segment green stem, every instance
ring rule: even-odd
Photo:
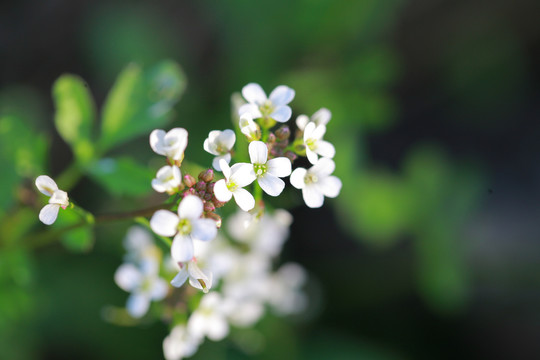
[[[257,181],[255,181],[254,184],[254,191],[255,203],[257,204],[261,201],[262,201],[263,196],[263,192],[262,189]]]

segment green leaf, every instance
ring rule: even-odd
[[[62,76],[53,84],[53,95],[56,107],[55,124],[58,131],[61,136],[72,148],[77,159],[83,162],[88,162],[93,156],[92,131],[95,115],[95,109],[91,95],[88,90],[85,82],[80,77],[73,75],[67,74]]]
[[[117,159],[109,158],[105,158],[91,164],[87,170],[90,177],[96,181],[111,193],[118,196],[122,195],[133,196],[138,196],[146,194],[151,191],[151,181],[155,175],[153,171],[136,163],[130,158],[121,158]]]
[[[122,71],[110,92],[105,104],[103,111],[102,131],[100,140],[101,150],[107,150],[114,146],[143,134],[147,134],[152,130],[164,125],[171,118],[171,110],[183,93],[186,85],[185,77],[179,65],[171,61],[164,61],[145,71],[135,63],[130,65]]]

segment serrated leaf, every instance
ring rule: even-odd
[[[95,115],[95,110],[92,98],[85,83],[80,77],[70,74],[66,74],[57,79],[53,86],[53,95],[56,109],[55,118],[56,129],[64,140],[71,146],[77,159],[83,162],[89,161],[93,157],[92,135],[92,131]]]
[[[143,134],[149,134],[151,130],[163,126],[170,118],[172,108],[180,98],[186,86],[185,77],[179,65],[171,61],[164,61],[147,70],[143,70],[139,65],[132,64],[123,70],[110,92],[104,107],[100,144],[102,150],[106,150],[130,139]]]
[[[90,177],[96,181],[112,194],[117,195],[138,196],[146,194],[152,191],[151,182],[155,175],[153,171],[136,163],[130,158],[121,158],[117,159],[109,158],[105,158],[90,165],[87,170]]]

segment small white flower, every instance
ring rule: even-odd
[[[321,108],[312,115],[310,119],[307,115],[299,115],[296,120],[296,124],[298,128],[303,131],[308,123],[312,122],[316,124],[316,126],[323,125],[327,126],[325,125],[330,121],[331,117],[331,112],[325,108]]]
[[[229,325],[226,319],[225,308],[223,300],[219,293],[215,292],[212,292],[203,296],[198,308],[192,314],[188,321],[188,331],[197,337],[201,337],[206,336],[212,340],[217,341],[224,339],[229,334]]]
[[[307,302],[306,295],[301,291],[301,287],[307,282],[307,275],[305,269],[295,263],[286,263],[279,268],[270,278],[266,287],[267,292],[266,296],[266,300],[272,307],[275,312],[280,315],[287,315],[300,312],[305,309]]]
[[[324,201],[324,196],[334,198],[339,194],[342,186],[340,179],[335,176],[330,176],[333,172],[335,168],[335,164],[333,160],[326,158],[321,158],[317,163],[308,170],[301,168],[295,169],[291,175],[290,181],[293,186],[298,189],[302,189],[303,198],[307,206],[311,208],[317,208],[322,206]]]
[[[213,279],[212,272],[208,271],[209,270],[204,271],[199,268],[195,259],[195,258],[190,261],[182,263],[178,263],[180,270],[170,283],[176,287],[181,287],[185,282],[188,278],[191,286],[201,290],[206,294],[212,286],[212,281]]]
[[[155,191],[162,193],[165,192],[172,194],[176,192],[182,181],[181,176],[181,171],[177,166],[173,165],[174,166],[164,166],[157,171],[156,177],[152,180],[151,184]]]
[[[235,201],[242,210],[247,211],[253,209],[255,202],[254,197],[246,190],[242,188],[252,183],[257,178],[251,168],[250,164],[234,164],[231,168],[224,160],[220,160],[220,166],[225,177],[225,179],[218,180],[214,187],[214,193],[217,199],[222,202],[227,202],[234,196]]]
[[[150,221],[150,226],[155,233],[162,236],[175,236],[171,248],[171,255],[176,262],[185,262],[191,260],[194,254],[194,250],[193,239],[208,241],[214,239],[217,234],[216,222],[211,219],[200,218],[203,212],[203,203],[197,196],[191,195],[187,195],[181,202],[178,208],[178,215],[168,210],[159,210],[155,212]]]
[[[261,131],[259,125],[253,121],[253,116],[249,113],[245,113],[240,116],[239,127],[242,133],[247,137],[249,141],[259,140],[261,136]]]
[[[166,156],[170,159],[177,161],[182,161],[188,140],[188,132],[182,128],[172,128],[169,132],[159,129],[153,130],[150,136],[150,145],[154,152],[160,155]]]
[[[254,173],[261,188],[270,196],[278,196],[283,190],[286,184],[279,178],[291,175],[291,163],[289,159],[285,157],[280,157],[268,160],[268,149],[266,144],[260,141],[254,141],[249,144],[249,149],[250,159],[252,164],[243,163],[237,164],[241,168],[247,168],[245,169],[239,169],[236,171],[245,171],[249,169],[249,171]]]
[[[203,338],[194,336],[190,333],[184,325],[177,325],[172,330],[170,334],[163,340],[163,349],[165,360],[180,360],[185,357],[189,357],[195,354]]]
[[[329,158],[333,158],[335,154],[335,150],[334,146],[330,143],[322,139],[326,131],[326,125],[317,125],[313,122],[309,122],[306,126],[304,130],[304,134],[303,138],[307,157],[312,164],[316,164],[318,159],[318,155]]]
[[[203,146],[205,151],[211,154],[216,156],[213,160],[212,165],[216,170],[221,171],[219,163],[221,159],[225,160],[228,165],[231,160],[231,151],[235,143],[236,137],[234,131],[229,129],[227,129],[223,131],[215,130],[210,132],[208,138],[204,142]]]
[[[36,178],[35,184],[40,192],[50,197],[49,204],[45,205],[40,212],[39,217],[40,221],[47,225],[51,225],[57,218],[60,206],[64,209],[69,205],[69,199],[66,192],[58,189],[58,187],[54,180],[45,175],[41,175]]]
[[[239,115],[246,113],[250,113],[254,119],[265,117],[273,119],[278,122],[282,123],[287,121],[291,118],[292,111],[290,107],[286,105],[291,102],[295,95],[295,91],[287,86],[281,85],[275,88],[268,97],[259,84],[251,83],[242,88],[242,94],[248,103],[240,107],[239,111]]]
[[[119,287],[126,291],[131,293],[126,305],[126,309],[130,315],[136,318],[140,318],[147,312],[152,300],[156,301],[162,299],[166,296],[168,289],[166,281],[158,276],[159,268],[159,264],[157,258],[151,261],[148,257],[142,264],[140,268],[130,263],[122,264],[117,270],[114,276],[115,281]]]

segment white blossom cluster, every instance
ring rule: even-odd
[[[130,228],[124,243],[127,253],[124,264],[119,267],[114,276],[117,286],[130,293],[126,307],[128,313],[134,318],[141,318],[148,313],[152,301],[160,301],[161,318],[169,322],[172,330],[163,343],[165,359],[176,360],[193,355],[205,338],[221,340],[229,334],[231,327],[250,327],[264,315],[266,306],[279,315],[294,314],[306,306],[307,300],[301,289],[307,280],[303,267],[293,263],[285,264],[275,270],[273,265],[288,237],[292,216],[284,210],[268,211],[264,196],[276,197],[283,193],[288,181],[295,189],[300,189],[305,203],[310,208],[322,207],[325,197],[337,197],[341,189],[341,181],[333,175],[335,147],[323,138],[332,113],[323,107],[311,116],[299,115],[296,120],[294,134],[287,123],[293,114],[290,105],[295,96],[295,90],[283,85],[276,87],[268,96],[258,84],[250,83],[241,90],[245,103],[238,107],[237,132],[231,129],[210,131],[202,149],[214,156],[211,168],[200,172],[196,178],[182,167],[188,142],[188,132],[182,128],[152,130],[149,138],[150,146],[155,153],[165,157],[166,163],[158,170],[150,185],[156,192],[169,194],[169,200],[152,215],[147,225],[155,235],[140,227]],[[48,226],[55,221],[60,207],[65,208],[69,205],[68,197],[48,175],[36,178],[37,189],[51,198],[38,216]],[[219,231],[225,211],[218,210],[233,199],[239,209],[225,221],[227,232]],[[245,137],[249,159],[236,156],[237,137]],[[154,243],[156,237],[170,245],[170,254],[163,259],[162,252]],[[293,162],[303,157],[310,168],[296,167],[293,171]],[[194,308],[187,300],[188,296],[200,296],[199,306]],[[187,281],[192,288],[182,287]],[[185,316],[174,317],[179,312]],[[173,287],[169,287],[166,278]]]

